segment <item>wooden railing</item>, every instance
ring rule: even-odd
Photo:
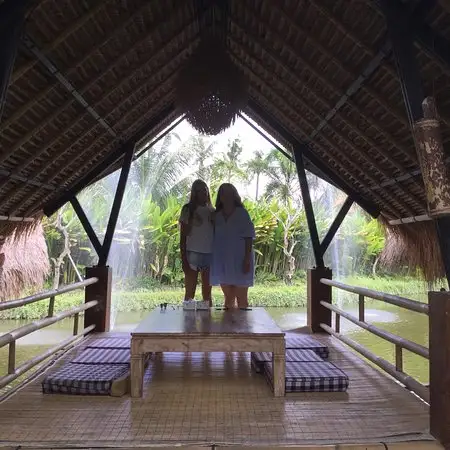
[[[98,278],[88,278],[88,279],[56,289],[50,290],[23,298],[0,303],[0,311],[12,309],[47,299],[49,300],[47,317],[37,320],[13,330],[0,336],[0,348],[9,345],[8,366],[8,374],[4,376],[0,377],[0,389],[6,386],[28,371],[56,353],[73,344],[95,328],[93,324],[79,332],[79,315],[85,311],[96,306],[99,302],[95,300],[87,302],[81,305],[59,313],[54,315],[55,298],[59,295],[80,289],[98,282]],[[20,338],[65,319],[70,317],[74,317],[73,330],[73,335],[56,346],[16,367],[16,341]]]
[[[412,311],[424,314],[428,316],[429,312],[429,308],[427,304],[401,297],[364,288],[352,286],[328,279],[321,279],[321,283],[339,289],[359,295],[359,313],[357,318],[352,315],[327,302],[322,301],[321,305],[335,313],[335,330],[326,324],[320,324],[321,328],[341,341],[349,346],[386,372],[424,400],[429,403],[430,399],[430,395],[429,388],[404,372],[403,367],[403,348],[429,360],[429,349],[421,345],[379,328],[366,322],[365,317],[365,297],[381,301]],[[340,320],[341,316],[354,324],[395,345],[395,365],[376,355],[358,343],[340,333]]]

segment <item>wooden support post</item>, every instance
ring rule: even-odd
[[[345,201],[334,220],[329,229],[321,244],[321,249],[323,256],[331,243],[335,235],[342,223],[354,202],[352,198],[347,197]]]
[[[272,130],[279,134],[286,142],[290,142],[295,148],[299,148],[311,166],[310,170],[337,187],[348,195],[363,209],[370,215],[375,218],[379,216],[381,210],[373,202],[368,200],[361,195],[326,164],[304,143],[298,140],[294,135],[281,125],[281,123],[268,114],[259,104],[249,98],[248,103],[249,110],[257,116]]]
[[[98,267],[86,267],[86,278],[94,277],[98,278],[98,282],[94,284],[90,285],[85,288],[85,303],[96,300],[100,303],[96,307],[86,310],[84,317],[84,329],[94,324],[95,326],[94,332],[106,332],[110,331],[111,297],[112,275],[112,271],[110,267],[106,266]]]
[[[102,246],[83,209],[77,198],[73,197],[71,201],[72,206],[84,229],[86,233],[99,258],[102,250]]]
[[[450,292],[429,292],[429,321],[430,389],[430,428],[431,434],[445,446],[450,445],[450,336]]]
[[[428,210],[429,216],[435,220],[437,234],[441,250],[441,255],[448,283],[450,287],[450,179],[445,160],[446,156],[441,135],[439,117],[434,99],[429,97],[424,100],[423,105],[424,118],[415,122],[414,126],[415,142],[421,168],[422,175],[427,196]]]
[[[304,164],[303,155],[301,149],[297,147],[294,147],[294,156],[301,189],[303,202],[305,209],[309,232],[313,248],[316,265],[319,269],[324,267],[323,254],[321,247],[316,224],[313,207],[311,200],[307,178]]]
[[[313,333],[323,332],[323,331],[319,324],[323,323],[331,327],[332,319],[332,311],[319,304],[322,301],[332,304],[332,287],[321,283],[319,279],[323,278],[332,279],[332,270],[327,267],[308,269],[307,286],[307,325]]]
[[[391,0],[378,0],[386,18],[387,28],[393,47],[396,65],[408,118],[414,135],[417,153],[427,196],[429,214],[435,221],[438,238],[441,251],[441,256],[448,283],[450,288],[450,231],[448,227],[450,220],[447,216],[450,212],[450,185],[445,160],[445,154],[442,143],[439,120],[435,104],[432,98],[425,99],[418,62],[416,56],[414,45],[414,33],[406,15],[402,13],[399,3]]]
[[[129,172],[133,158],[135,143],[130,144],[125,154],[124,160],[118,183],[105,235],[98,263],[99,266],[105,266],[107,262],[119,214],[125,190]]]
[[[359,321],[364,322],[365,322],[365,296],[360,294],[358,299],[359,313]]]
[[[29,0],[4,1],[0,6],[0,16],[1,20],[0,27],[0,113],[0,121],[1,119],[6,95],[17,52],[25,20],[26,7]]]

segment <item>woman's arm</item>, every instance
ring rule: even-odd
[[[188,225],[182,222],[181,221],[180,240],[180,253],[182,264],[183,271],[187,270],[189,266],[187,258],[187,250],[186,246],[187,236],[188,235],[190,230]]]
[[[182,267],[185,272],[188,268],[187,253],[187,237],[191,231],[188,222],[188,216],[189,212],[185,205],[182,210],[179,222],[180,224],[180,254],[182,263]]]

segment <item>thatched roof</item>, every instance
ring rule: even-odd
[[[199,13],[212,8],[213,0],[43,0],[34,2],[26,23],[25,32],[16,61],[0,127],[0,215],[31,216],[45,208],[51,212],[77,190],[120,165],[122,144],[126,141],[153,135],[179,115],[174,98],[174,81],[181,67],[198,45],[200,37]],[[309,169],[360,197],[358,202],[375,215],[380,211],[387,220],[426,214],[426,200],[418,163],[390,45],[387,37],[385,20],[376,0],[228,0],[226,42],[229,55],[249,81],[249,102],[246,112],[285,143],[294,140],[308,144]],[[435,96],[442,119],[444,144],[450,156],[450,54],[450,7],[447,1],[392,0],[409,12],[417,30],[416,47],[425,94]],[[50,73],[45,61],[52,64]]]
[[[14,232],[5,239],[4,244],[0,246],[0,301],[15,298],[23,294],[25,289],[29,288],[38,289],[42,288],[45,280],[50,271],[49,261],[46,242],[44,236],[42,225],[39,223],[27,231],[16,235]]]

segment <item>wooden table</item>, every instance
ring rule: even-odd
[[[131,397],[142,397],[143,393],[144,364],[146,354],[156,352],[234,352],[238,351],[255,352],[261,351],[272,352],[274,389],[274,397],[285,396],[285,343],[284,334],[279,328],[264,308],[253,308],[247,311],[238,310],[224,311],[214,309],[203,311],[185,311],[181,308],[174,310],[169,306],[164,312],[157,308],[148,315],[138,326],[132,334],[131,345]]]

